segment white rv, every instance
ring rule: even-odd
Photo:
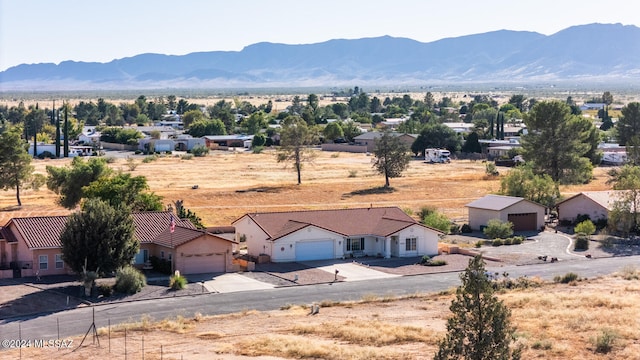
[[[450,151],[445,149],[426,149],[425,152],[425,160],[426,162],[435,163],[450,163]]]

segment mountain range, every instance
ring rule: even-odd
[[[386,36],[351,40],[337,39],[314,44],[292,45],[262,42],[248,46],[240,51],[221,51],[199,52],[184,55],[142,54],[105,63],[65,61],[60,63],[22,64],[0,72],[0,91],[196,88],[213,88],[292,87],[375,85],[382,86],[481,83],[601,82],[640,83],[640,28],[632,25],[612,24],[589,24],[570,27],[549,36],[534,32],[504,30],[444,39],[427,43],[419,42],[411,39]]]

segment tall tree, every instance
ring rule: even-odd
[[[18,206],[22,205],[20,194],[20,189],[31,177],[33,170],[31,163],[31,158],[26,149],[26,143],[21,139],[22,129],[16,126],[10,126],[0,130],[0,188],[6,190],[15,189],[16,193],[16,198]]]
[[[626,190],[614,201],[615,215],[610,221],[620,228],[638,230],[638,219],[640,212],[640,167],[635,165],[625,165],[619,169],[615,168],[608,172],[610,179],[606,182],[612,185],[614,190]],[[620,224],[624,218],[629,224],[627,225]]]
[[[314,156],[313,150],[308,147],[317,142],[317,137],[315,129],[309,127],[305,121],[300,116],[289,116],[283,120],[283,124],[280,133],[280,147],[277,153],[277,162],[293,162],[297,175],[297,183],[301,185],[301,174],[302,164],[313,160]]]
[[[104,176],[108,176],[112,171],[106,164],[106,160],[101,158],[91,158],[87,161],[80,157],[75,157],[72,161],[70,167],[61,167],[47,166],[46,170],[48,174],[47,185],[48,189],[60,195],[57,203],[69,209],[76,207],[83,197],[83,188],[92,182]]]
[[[77,274],[91,271],[100,274],[108,274],[130,264],[139,249],[139,241],[134,237],[135,226],[130,213],[124,209],[111,207],[108,203],[98,199],[91,199],[83,204],[82,210],[71,215],[68,219],[60,238],[62,245],[62,254],[64,262]]]
[[[559,186],[546,174],[535,174],[530,164],[525,164],[511,169],[507,175],[502,178],[500,193],[504,195],[519,197],[544,205],[549,208],[553,207],[555,203],[560,197]]]
[[[426,124],[423,128],[411,147],[411,152],[416,153],[421,152],[424,157],[425,153],[425,149],[430,148],[439,148],[437,149],[445,148],[453,153],[459,151],[461,147],[461,139],[454,130],[443,124]]]
[[[389,131],[384,131],[380,137],[375,141],[373,165],[374,169],[379,173],[385,175],[385,186],[386,188],[390,187],[389,179],[392,178],[400,177],[404,171],[408,168],[410,160],[409,150],[406,144],[403,143],[399,137],[395,136]]]
[[[435,360],[455,359],[490,360],[520,359],[521,348],[512,349],[510,345],[515,339],[515,330],[510,321],[511,314],[509,309],[495,296],[493,287],[487,275],[481,255],[478,255],[469,261],[469,265],[460,276],[462,283],[456,290],[456,298],[452,302],[450,308],[452,315],[447,322],[447,336],[440,341],[438,351],[434,357]]]
[[[162,198],[156,194],[147,192],[149,189],[145,176],[137,176],[133,177],[127,173],[119,173],[113,176],[103,176],[93,181],[83,189],[83,197],[90,199],[93,198],[98,198],[106,202],[111,206],[116,208],[127,207],[132,211],[160,211],[163,209]]]
[[[637,145],[640,145],[640,102],[631,102],[622,108],[621,112],[622,114],[615,125],[618,135],[618,143],[627,147],[627,152],[629,155],[631,161],[636,164],[640,164],[640,153]]]
[[[68,104],[64,104],[64,124],[63,131],[64,135],[63,144],[63,154],[65,158],[69,156],[69,123],[68,114],[70,105],[67,103]]]
[[[571,114],[571,109],[567,104],[561,101],[543,101],[536,104],[524,119],[528,129],[528,133],[522,137],[523,156],[527,161],[533,163],[534,172],[538,174],[548,173],[554,181],[563,184],[570,184],[587,183],[592,179],[592,167],[590,159],[586,157],[592,146],[587,140],[590,133],[585,127],[580,117]]]
[[[60,116],[59,111],[56,111],[55,104],[55,99],[53,102],[52,117],[51,119],[53,123],[55,123],[56,128],[55,135],[55,154],[56,158],[60,158],[60,139],[61,141]]]

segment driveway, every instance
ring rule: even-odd
[[[327,261],[321,261],[301,262],[305,265],[311,267],[336,275],[336,271],[339,276],[343,278],[342,281],[357,281],[378,279],[398,277],[400,275],[395,275],[372,269],[367,265],[365,265],[355,262],[340,262],[336,260],[329,260]]]
[[[194,275],[190,276],[190,282],[202,282],[204,287],[210,292],[225,293],[270,289],[274,288],[276,285],[256,280],[238,273],[226,273],[222,274],[208,274]]]

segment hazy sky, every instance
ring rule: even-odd
[[[65,60],[106,62],[143,53],[159,53],[180,55],[200,51],[228,50],[237,51],[248,45],[262,41],[289,44],[309,44],[338,38],[349,39],[387,35],[398,37],[405,37],[424,42],[503,29],[533,31],[549,35],[571,26],[593,23],[617,23],[640,26],[640,2],[625,0],[540,0],[532,1],[510,0],[451,0],[447,1],[415,0],[378,1],[374,0],[226,0],[182,0],[178,1],[158,0],[0,0],[0,71],[22,63],[60,62]]]

